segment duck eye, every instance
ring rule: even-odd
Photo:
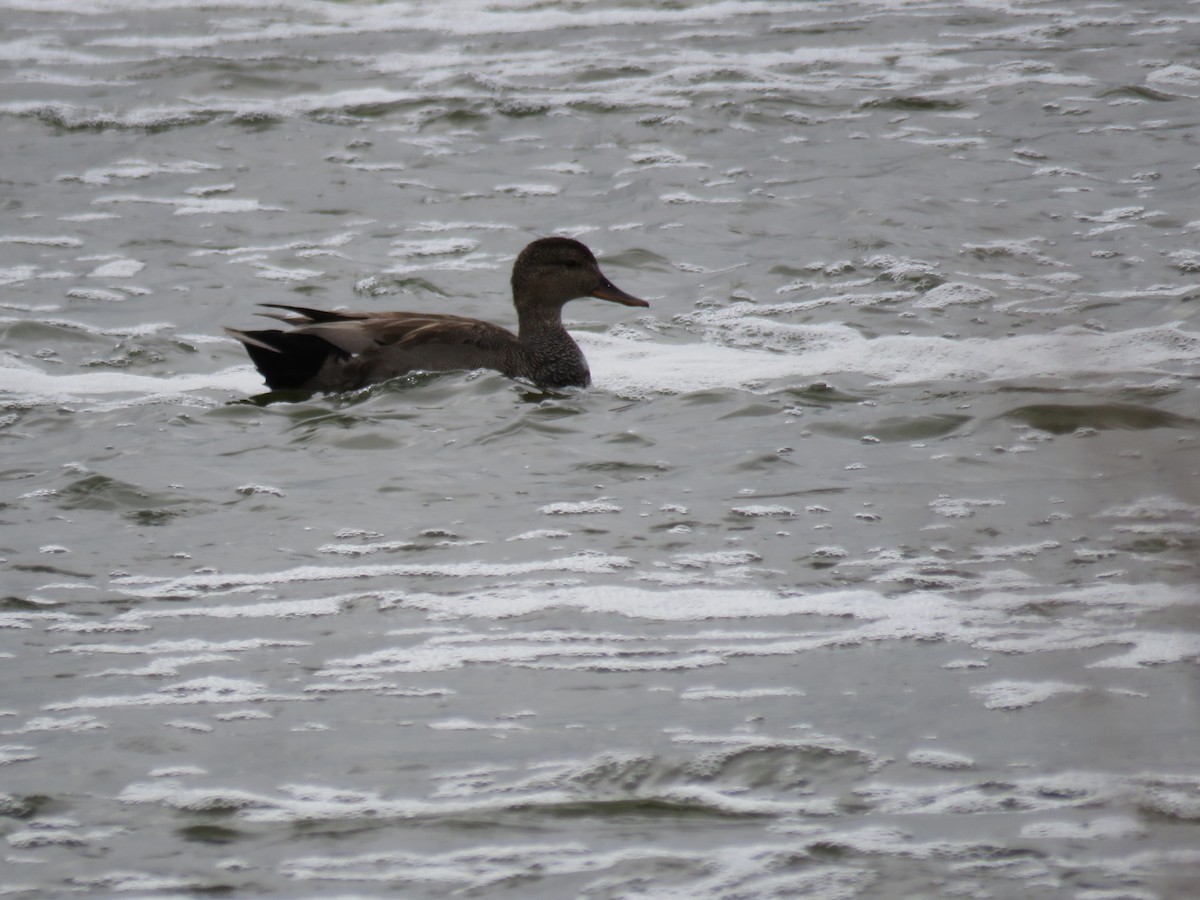
[[[576,270],[580,269],[582,265],[580,261],[576,259],[569,259],[565,261],[565,266],[570,269]]]

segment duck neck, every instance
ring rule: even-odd
[[[543,304],[529,303],[522,303],[518,301],[516,304],[519,336],[522,340],[558,333],[566,334],[562,322],[562,306],[547,306]]]
[[[523,306],[518,303],[519,342],[538,383],[549,387],[586,386],[590,383],[590,374],[583,353],[562,324],[562,306]]]

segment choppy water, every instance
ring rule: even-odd
[[[1200,874],[1200,446],[1200,82],[1200,3],[954,2],[377,2],[0,1],[0,446],[2,895],[384,897],[1058,897],[1097,900],[1191,897]],[[653,302],[647,314],[582,300],[567,309],[597,382],[590,391],[541,394],[487,372],[418,377],[355,395],[253,405],[262,383],[220,325],[250,326],[258,301],[451,311],[510,323],[507,269],[526,241],[553,232],[583,238],[618,285]]]

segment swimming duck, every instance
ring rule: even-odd
[[[270,388],[334,392],[352,390],[414,371],[445,371],[487,368],[549,388],[590,385],[590,373],[583,353],[562,325],[562,308],[569,300],[589,296],[634,307],[646,307],[650,304],[619,289],[603,275],[591,250],[574,239],[554,237],[535,240],[520,253],[513,266],[511,285],[519,325],[517,334],[487,321],[447,314],[404,312],[337,312],[280,304],[263,304],[288,314],[264,314],[295,326],[290,330],[224,330],[242,343]]]

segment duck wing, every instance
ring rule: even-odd
[[[402,312],[382,313],[329,312],[310,308],[270,304],[293,315],[276,317],[296,326],[290,330],[226,331],[242,342],[272,389],[298,388],[327,391],[348,390],[415,371],[447,371],[487,367],[507,373],[519,351],[518,336],[501,326],[462,316]]]
[[[364,382],[384,380],[412,371],[444,371],[489,368],[507,373],[519,349],[518,337],[505,328],[480,320],[457,316],[410,314],[354,322],[369,332],[373,344],[358,351],[350,365],[358,369]],[[320,336],[340,347],[346,347],[344,334],[329,334],[327,330],[351,327],[351,323],[335,323],[328,326],[310,326],[304,331],[318,330]]]
[[[346,353],[357,355],[373,354],[377,355],[395,351],[409,351],[424,347],[430,352],[446,353],[457,347],[494,352],[516,345],[517,336],[507,329],[481,320],[444,314],[398,313],[385,313],[305,325],[295,328],[293,332],[319,337]]]

